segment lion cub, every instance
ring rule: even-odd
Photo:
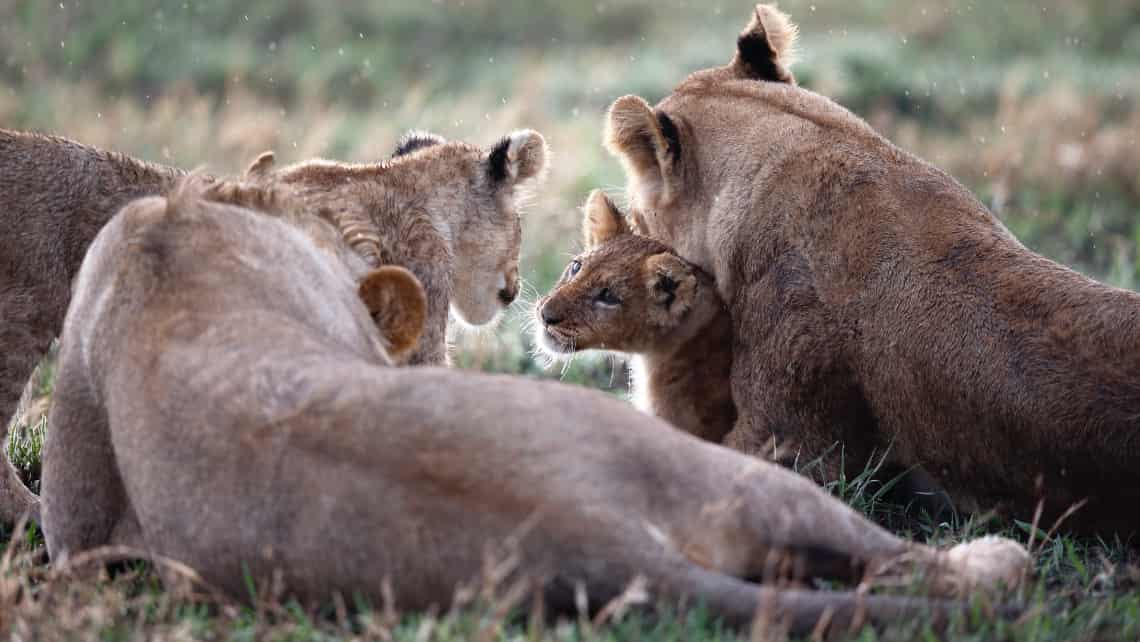
[[[391,263],[409,268],[422,283],[429,299],[426,331],[417,351],[408,359],[411,364],[441,365],[447,361],[446,330],[449,308],[460,321],[474,326],[487,324],[515,300],[519,291],[518,261],[522,235],[517,193],[539,178],[546,168],[547,146],[544,137],[534,130],[517,130],[486,149],[424,132],[410,132],[401,139],[391,160],[378,163],[354,164],[315,159],[274,170],[272,156],[262,155],[247,169],[247,177],[288,185],[305,207],[323,213],[340,229],[349,245],[374,266]]]
[[[732,359],[732,322],[710,275],[684,260],[664,244],[633,231],[640,224],[636,212],[629,222],[601,190],[593,191],[584,207],[583,233],[586,252],[573,259],[552,291],[536,305],[537,344],[550,355],[558,356],[589,349],[634,353],[634,400],[638,407],[708,441],[721,442],[737,420],[729,382]]]

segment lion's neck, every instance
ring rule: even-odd
[[[679,428],[704,439],[719,442],[734,425],[736,413],[731,394],[730,379],[732,360],[732,320],[718,300],[699,306],[703,313],[695,322],[685,324],[677,340],[662,348],[639,355],[634,361],[634,400],[640,408],[671,423]]]

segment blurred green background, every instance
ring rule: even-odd
[[[578,245],[577,206],[593,186],[619,193],[625,177],[600,144],[601,115],[614,97],[633,92],[655,102],[689,71],[726,62],[753,5],[750,1],[692,2],[634,0],[409,2],[223,1],[0,2],[0,126],[51,130],[85,142],[188,168],[204,163],[220,171],[238,170],[258,152],[273,148],[284,163],[315,156],[374,161],[388,156],[399,134],[413,126],[486,145],[515,127],[533,127],[545,133],[554,152],[553,171],[528,208],[523,271],[530,301],[546,290]],[[937,2],[786,0],[779,5],[801,26],[800,62],[793,68],[803,86],[830,96],[863,117],[893,141],[946,169],[968,185],[1026,244],[1087,274],[1130,288],[1140,280],[1140,145],[1140,3],[1119,1]],[[588,355],[549,370],[536,365],[522,324],[529,307],[522,302],[499,328],[455,336],[457,361],[463,366],[554,376],[620,391],[627,382],[621,362]]]

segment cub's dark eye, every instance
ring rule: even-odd
[[[621,304],[621,299],[608,288],[602,288],[595,296],[595,301],[601,305],[610,306],[617,306]]]
[[[577,260],[573,260],[569,265],[568,270],[568,277],[572,278],[580,271],[581,267],[581,262]]]

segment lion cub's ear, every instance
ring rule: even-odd
[[[494,181],[512,185],[540,175],[545,168],[548,153],[546,141],[542,135],[533,130],[518,130],[507,135],[488,150],[487,162],[488,172]]]
[[[275,164],[275,155],[273,151],[265,151],[258,155],[252,163],[245,169],[244,178],[248,179],[263,178],[271,171]]]
[[[756,6],[752,19],[739,37],[737,43],[737,51],[731,64],[737,75],[742,78],[780,82],[795,84],[794,77],[788,68],[793,62],[798,29],[790,20],[788,16],[772,6],[761,4]]]
[[[390,357],[399,364],[416,346],[424,327],[427,305],[425,292],[420,282],[409,270],[398,266],[386,265],[372,271],[363,278],[358,287],[358,294],[388,345]]]
[[[679,163],[681,152],[679,132],[673,120],[662,111],[655,112],[645,100],[637,96],[627,95],[614,102],[609,109],[603,134],[605,146],[622,161],[634,192],[644,207],[665,207],[680,193]]]
[[[623,234],[628,234],[630,230],[624,217],[609,198],[602,190],[596,189],[590,193],[583,208],[583,239],[586,250],[590,250],[605,242]]]
[[[645,272],[648,276],[647,284],[650,300],[655,305],[650,311],[650,318],[661,326],[673,325],[679,322],[692,306],[696,295],[697,279],[690,265],[678,257],[670,253],[659,253],[646,258]]]

